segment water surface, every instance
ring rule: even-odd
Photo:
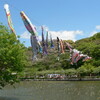
[[[3,90],[0,90],[0,100],[100,100],[100,81],[24,81],[26,82],[21,82],[17,84],[15,84],[15,87],[10,86],[6,86]]]

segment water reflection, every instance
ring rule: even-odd
[[[0,100],[20,100],[16,98],[6,97],[0,97]]]
[[[0,96],[2,97],[6,97],[4,98],[0,98],[0,100],[100,100],[100,81],[32,81],[30,82],[21,82],[20,84],[16,84],[14,88],[10,86],[5,87],[3,90],[0,90]]]

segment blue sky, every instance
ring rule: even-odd
[[[39,27],[42,25],[44,25],[46,29],[50,30],[49,31],[52,35],[53,39],[54,39],[58,36],[62,39],[66,40],[71,39],[74,41],[77,40],[88,37],[100,31],[100,0],[0,0],[0,23],[1,21],[4,25],[8,26],[6,17],[5,12],[3,7],[5,3],[9,4],[11,15],[11,16],[16,33],[16,34],[21,36],[20,40],[23,41],[25,41],[25,45],[27,46],[31,46],[29,38],[30,34],[29,33],[24,26],[24,25],[20,16],[20,11],[24,11],[31,21],[37,28],[38,34],[40,39],[41,32]]]

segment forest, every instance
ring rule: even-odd
[[[29,61],[27,62],[29,62],[28,66],[26,66],[24,73],[27,76],[25,77],[30,77],[35,78],[32,76],[36,76],[36,75],[40,76],[44,75],[44,76],[49,74],[53,74],[70,75],[75,75],[83,77],[86,76],[94,76],[99,77],[100,75],[100,33],[96,33],[95,35],[90,37],[79,40],[78,40],[74,42],[71,40],[63,40],[63,41],[68,43],[74,48],[82,52],[82,54],[88,55],[88,56],[92,58],[93,59],[86,60],[88,61],[83,61],[83,59],[80,59],[77,63],[71,64],[70,55],[70,50],[69,52],[68,47],[65,51],[65,52],[59,55],[59,60],[57,60],[58,55],[57,44],[57,39],[53,40],[54,44],[54,48],[50,48],[49,46],[48,51],[48,55],[44,55],[42,58],[40,53],[39,55],[38,53],[38,59],[37,61],[33,61],[31,60],[32,56],[32,48],[30,47],[25,49],[27,49],[27,54],[26,52]]]

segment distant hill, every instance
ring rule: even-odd
[[[96,33],[96,34],[88,38],[86,38],[78,40],[75,42],[77,48],[79,44],[88,43],[86,42],[95,43],[95,45],[96,45],[100,44],[100,33]]]
[[[75,42],[75,48],[76,48],[84,53],[89,55],[93,57],[93,58],[100,59],[100,33],[97,33],[91,37],[79,40]]]
[[[26,50],[28,50],[27,52],[28,58],[28,62],[30,62],[28,66],[29,67],[37,68],[36,69],[37,71],[50,70],[55,70],[66,69],[73,68],[78,68],[81,67],[82,64],[85,64],[83,63],[77,64],[77,67],[76,66],[76,65],[71,65],[69,60],[70,54],[67,50],[64,54],[60,54],[60,58],[59,62],[57,59],[58,55],[57,46],[57,41],[55,40],[53,40],[55,46],[53,47],[55,48],[50,48],[49,46],[48,51],[48,55],[46,56],[41,56],[41,54],[38,54],[38,61],[32,61],[32,49],[31,47]],[[92,57],[92,63],[90,63],[94,66],[98,66],[96,67],[100,66],[100,33],[98,33],[93,36],[79,40],[75,42],[74,42],[71,40],[62,40],[65,41],[71,44],[73,47],[74,48],[80,51],[82,51],[83,54],[87,54],[88,56]]]

